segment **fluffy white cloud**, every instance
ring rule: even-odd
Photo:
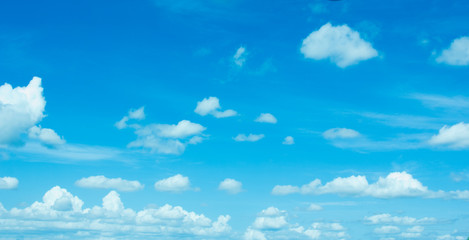
[[[218,97],[208,97],[210,98],[205,98],[201,101],[198,102],[196,108],[194,112],[202,116],[211,115],[212,115],[217,118],[223,118],[235,116],[237,115],[237,112],[231,109],[226,110],[224,111],[220,111],[221,108]]]
[[[375,233],[380,234],[390,234],[399,233],[400,231],[400,229],[396,226],[380,226],[382,227],[375,228],[374,231]]]
[[[353,30],[346,25],[333,26],[329,23],[327,23],[318,30],[313,32],[303,40],[301,51],[306,58],[310,58],[316,60],[328,59],[333,63],[342,68],[359,63],[360,62],[378,56],[378,52],[374,49],[370,43],[362,39],[357,31]]]
[[[46,102],[43,96],[43,89],[41,85],[41,79],[35,76],[26,87],[19,87],[13,88],[10,84],[6,83],[0,86],[0,135],[0,144],[8,144],[16,141],[20,141],[22,134],[26,134],[29,129],[34,126],[42,120],[44,116],[43,112],[45,108]]]
[[[107,178],[101,175],[99,176],[92,176],[78,180],[75,183],[77,186],[85,188],[92,188],[111,189],[115,189],[119,191],[134,191],[143,189],[144,186],[138,181],[133,181],[125,180],[121,178]]]
[[[448,49],[443,50],[440,56],[435,59],[439,63],[444,63],[450,65],[462,66],[466,66],[469,65],[469,37],[465,36],[454,40],[451,44]]]
[[[295,193],[320,195],[325,194],[333,194],[355,196],[367,196],[379,198],[415,197],[436,198],[465,199],[469,199],[469,190],[461,191],[451,191],[447,192],[441,191],[431,191],[419,181],[406,172],[392,172],[385,177],[381,177],[374,183],[369,184],[365,176],[352,176],[344,178],[340,177],[336,178],[329,182],[323,185],[318,178],[313,181],[300,187],[289,185],[278,185],[273,188],[272,194],[277,195],[285,195]]]
[[[127,122],[131,119],[140,120],[146,119],[145,118],[145,116],[144,107],[141,107],[137,109],[130,109],[127,115],[125,116],[119,121],[115,123],[116,128],[121,129],[127,128],[128,126]]]
[[[287,145],[292,145],[296,142],[294,142],[294,138],[291,136],[287,136],[282,143],[282,144]]]
[[[389,214],[377,214],[379,215],[368,216],[370,217],[365,217],[365,220],[370,222],[368,223],[373,224],[394,224],[407,225],[422,224],[426,224],[435,223],[437,219],[428,217],[421,218],[417,218],[405,216],[399,217],[401,216],[393,216]],[[412,230],[417,230],[417,228],[416,228]]]
[[[238,134],[234,139],[235,141],[242,142],[246,142],[244,141],[251,142],[255,142],[261,140],[263,137],[264,139],[264,134],[251,134],[247,135],[243,134]]]
[[[64,144],[65,140],[57,134],[54,130],[47,128],[43,128],[36,126],[34,126],[29,129],[29,131],[28,135],[30,139],[36,139],[43,143],[47,145],[55,145]]]
[[[19,182],[17,178],[11,177],[1,177],[0,180],[0,189],[13,189],[17,188]]]
[[[239,47],[233,57],[233,61],[237,66],[242,67],[244,64],[246,60],[246,57],[247,53],[245,48],[243,47]]]
[[[360,136],[360,133],[352,129],[342,128],[333,128],[326,131],[322,134],[325,139],[340,139],[355,138]]]
[[[189,212],[178,206],[165,205],[158,208],[147,208],[138,212],[131,209],[125,208],[117,192],[112,191],[104,197],[101,206],[83,209],[83,201],[62,188],[55,186],[44,195],[42,202],[35,202],[30,206],[23,209],[14,208],[9,211],[3,210],[0,216],[0,232],[12,231],[14,235],[18,232],[24,233],[41,231],[45,238],[54,236],[60,233],[68,233],[72,231],[80,231],[80,235],[75,238],[85,237],[85,239],[98,239],[102,234],[112,238],[116,237],[128,239],[138,239],[159,238],[163,236],[170,238],[183,235],[189,236],[193,239],[206,238],[213,236],[227,235],[231,229],[228,223],[230,216],[219,216],[217,221],[213,221],[201,214]]]
[[[255,122],[270,123],[275,124],[277,123],[277,119],[272,114],[268,113],[261,113],[255,120]]]
[[[252,225],[252,227],[257,228],[255,229],[273,230],[277,230],[287,226],[288,224],[286,220],[285,211],[282,211],[277,208],[273,207],[269,207],[261,212]]]
[[[180,174],[178,174],[171,177],[157,181],[154,185],[155,189],[159,191],[172,192],[180,192],[190,190],[190,183],[189,178],[184,176]]]
[[[163,138],[167,138],[178,139],[201,134],[206,128],[199,124],[191,122],[187,120],[181,120],[177,125],[171,124],[151,124],[137,130],[136,134],[140,136],[157,136]]]
[[[243,190],[242,187],[242,183],[234,179],[226,178],[226,179],[222,181],[219,185],[218,189],[226,191],[231,194],[235,194],[239,193]]]
[[[445,126],[440,129],[438,134],[431,137],[429,141],[430,145],[441,145],[456,149],[469,148],[469,125],[463,122],[458,123],[452,126]]]

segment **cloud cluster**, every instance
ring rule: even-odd
[[[83,208],[84,202],[61,187],[56,186],[46,192],[41,201],[37,201],[28,207],[22,209],[13,208],[9,211],[4,209],[0,215],[0,232],[16,236],[20,231],[22,236],[30,234],[40,233],[38,238],[46,238],[62,233],[74,231],[77,233],[73,239],[90,238],[96,239],[103,236],[112,237],[119,237],[137,239],[144,239],[160,237],[167,238],[183,235],[196,239],[230,234],[231,229],[228,223],[230,215],[220,216],[214,222],[202,214],[197,214],[193,212],[189,212],[178,206],[164,205],[160,207],[143,209],[139,212],[125,207],[116,191],[112,191],[103,198],[102,205],[89,208]]]
[[[435,59],[439,63],[444,63],[450,65],[461,66],[465,66],[469,65],[469,37],[465,36],[465,37],[458,38],[454,40],[448,48],[442,51],[441,55],[440,55]]]
[[[342,196],[363,196],[379,198],[415,197],[436,198],[469,199],[469,191],[451,191],[447,192],[441,191],[431,191],[419,181],[409,174],[405,172],[392,172],[385,177],[381,177],[374,183],[370,184],[365,176],[352,176],[343,178],[341,177],[336,178],[322,185],[321,180],[317,179],[300,187],[299,186],[285,185],[278,185],[273,188],[272,194],[277,195],[286,195],[295,193],[320,195],[327,194],[336,194]]]
[[[208,97],[210,98],[205,98],[201,101],[198,102],[196,108],[194,112],[202,116],[211,115],[217,118],[223,118],[235,116],[237,115],[237,112],[231,109],[226,110],[224,111],[220,111],[221,108],[218,97]]]
[[[13,189],[17,188],[19,182],[17,178],[11,177],[1,177],[0,180],[0,189]]]
[[[359,63],[361,61],[367,60],[378,56],[378,52],[374,49],[370,43],[362,39],[357,31],[353,30],[346,25],[333,26],[329,23],[327,23],[318,30],[313,32],[303,40],[301,51],[305,58],[310,58],[316,60],[328,59],[333,63],[342,68]]]
[[[145,186],[138,181],[131,181],[120,178],[108,178],[104,176],[100,175],[101,176],[92,176],[78,180],[75,183],[76,186],[84,188],[89,188],[110,189],[114,189],[120,191],[135,191],[143,189]]]

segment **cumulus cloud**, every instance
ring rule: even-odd
[[[231,194],[235,194],[239,193],[243,190],[242,187],[242,183],[234,179],[226,178],[226,179],[222,181],[219,185],[218,189],[226,191]]]
[[[329,23],[327,23],[318,30],[313,32],[303,40],[302,48],[300,49],[305,58],[310,58],[316,60],[328,59],[333,63],[342,68],[359,63],[361,61],[367,60],[378,56],[378,52],[374,49],[370,43],[362,39],[359,33],[348,27],[347,25],[333,26]]]
[[[29,129],[28,135],[30,139],[36,139],[43,143],[47,145],[57,145],[64,144],[65,140],[61,137],[52,129],[46,128],[42,128],[37,126],[33,126],[33,127]]]
[[[438,134],[431,137],[429,141],[430,145],[437,145],[446,146],[450,148],[459,149],[469,148],[469,125],[463,122],[458,123],[452,126],[444,126],[440,129]]]
[[[157,191],[170,192],[181,192],[185,191],[190,190],[190,183],[189,178],[180,174],[178,174],[171,177],[157,181],[154,185],[154,186]]]
[[[208,97],[210,98],[205,98],[201,101],[198,102],[196,108],[194,112],[202,116],[211,115],[217,118],[223,118],[235,116],[237,115],[237,112],[231,109],[226,110],[224,111],[220,111],[221,108],[218,97]]]
[[[436,59],[437,63],[442,63],[450,65],[461,66],[465,66],[469,65],[469,37],[465,36],[466,37],[461,37],[454,40],[448,48],[442,51],[441,55],[439,55]]]
[[[112,191],[103,198],[101,206],[95,206],[91,208],[83,208],[84,202],[64,189],[57,186],[47,191],[41,201],[36,201],[30,206],[22,209],[14,208],[9,211],[4,210],[0,217],[0,230],[4,233],[8,232],[14,236],[20,231],[22,235],[40,231],[44,234],[40,237],[55,236],[59,233],[68,233],[72,231],[80,231],[80,235],[95,239],[99,238],[102,233],[109,237],[117,237],[136,239],[161,238],[170,238],[183,235],[196,239],[223,235],[227,235],[232,228],[227,224],[230,219],[229,215],[220,215],[217,220],[213,221],[202,214],[187,211],[179,206],[172,206],[168,204],[158,207],[136,211],[125,207],[117,192]]]
[[[252,225],[252,227],[256,229],[273,230],[277,230],[287,226],[286,213],[285,211],[282,211],[277,208],[273,207],[270,207],[260,212],[258,217],[257,217]]]
[[[277,119],[272,114],[268,113],[261,113],[255,120],[255,122],[270,123],[275,124],[277,123]]]
[[[84,188],[90,188],[111,189],[115,189],[119,191],[134,191],[143,189],[144,186],[138,181],[131,181],[120,178],[107,178],[101,175],[99,176],[92,176],[78,180],[75,183],[76,186]]]
[[[244,141],[251,142],[255,142],[261,140],[263,137],[264,139],[264,134],[251,134],[247,135],[243,134],[238,134],[234,139],[235,141],[242,142],[246,142]]]
[[[115,123],[116,128],[121,129],[127,128],[128,126],[127,122],[131,119],[137,120],[141,120],[145,119],[145,116],[144,107],[141,107],[137,109],[130,109],[127,115],[125,116],[119,121]]]
[[[17,178],[11,177],[1,177],[0,180],[0,189],[13,189],[17,188],[19,182]]]
[[[374,183],[370,184],[365,176],[352,176],[343,178],[339,177],[323,185],[320,179],[316,179],[311,182],[300,187],[299,186],[285,185],[278,185],[273,188],[272,194],[277,195],[285,195],[295,193],[320,195],[325,194],[335,194],[343,196],[366,196],[378,198],[416,197],[435,198],[465,199],[469,199],[469,190],[461,191],[451,191],[447,192],[441,191],[431,191],[419,181],[406,172],[392,172],[385,177],[381,177]]]
[[[241,67],[245,64],[246,60],[246,57],[247,53],[245,48],[243,47],[239,47],[236,52],[233,56],[233,61],[237,66]]]
[[[333,128],[326,131],[322,134],[325,139],[344,139],[355,138],[360,136],[360,133],[352,129],[342,128]]]
[[[296,142],[294,142],[294,138],[291,136],[287,136],[282,143],[282,144],[287,145],[292,145]]]

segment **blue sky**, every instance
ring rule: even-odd
[[[469,97],[467,79],[469,71],[469,5],[464,1],[328,1],[324,0],[266,1],[230,0],[56,1],[37,2],[20,0],[3,3],[0,11],[0,239],[238,239],[249,240],[284,239],[411,239],[464,240],[469,236],[469,166],[467,162],[469,143]]]

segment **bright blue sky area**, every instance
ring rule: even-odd
[[[0,84],[10,84],[15,92],[27,87],[34,76],[41,77],[43,92],[30,85],[31,92],[37,92],[47,103],[42,108],[24,94],[0,91],[0,143],[0,203],[1,239],[31,239],[61,237],[68,239],[128,239],[129,235],[140,239],[232,239],[258,240],[273,239],[466,239],[468,235],[469,168],[467,162],[469,143],[469,97],[467,80],[469,71],[469,4],[465,1],[328,1],[324,0],[260,1],[232,0],[56,1],[37,2],[20,0],[3,3],[0,9]],[[160,220],[153,222],[139,221],[137,215],[144,209],[159,209],[166,204],[180,206],[186,211],[202,214],[212,221],[207,225],[200,219],[190,224],[180,216],[147,215]],[[127,192],[119,189],[124,183],[110,184],[115,177],[145,185]],[[116,207],[121,201],[136,214],[125,215],[122,210],[101,206],[106,195]],[[224,229],[216,229],[213,224],[221,214],[231,216]],[[227,177],[243,184],[219,190],[220,183]],[[102,175],[107,183],[91,181],[84,187],[77,180]],[[300,187],[320,178],[322,184],[308,191]],[[270,113],[277,121],[254,121],[262,113]],[[239,134],[256,135],[261,139],[240,142]],[[164,153],[175,141],[186,149]],[[80,209],[71,209],[75,202],[71,196],[76,196],[85,203]],[[154,187],[155,182],[170,178],[165,189]],[[144,106],[143,116],[132,118],[130,113]],[[216,97],[221,107],[215,110],[208,97]],[[115,124],[124,117],[130,118],[121,130]],[[110,225],[96,226],[89,222],[97,219]],[[291,191],[275,191],[275,186],[288,186]],[[54,197],[48,202],[42,198],[48,190]],[[202,105],[209,109],[207,116],[197,111]],[[45,116],[33,119],[31,108]],[[287,136],[294,138],[294,144],[282,144]],[[188,126],[175,126],[182,120],[191,121]],[[119,198],[111,198],[110,190],[118,192]],[[128,144],[136,140],[143,144],[135,147]],[[319,205],[322,209],[307,209],[311,204]],[[171,226],[172,230],[155,230],[162,226]],[[130,229],[125,233],[118,231],[125,225]],[[358,176],[367,177],[365,187]],[[7,138],[5,132],[12,129],[14,134]],[[341,66],[340,59],[352,62]],[[378,216],[376,222],[369,220],[370,216]],[[229,115],[217,118],[217,112]],[[200,137],[202,142],[188,143]],[[27,122],[19,128],[14,123]],[[36,126],[40,134],[31,133]],[[58,185],[62,190],[50,190]]]

